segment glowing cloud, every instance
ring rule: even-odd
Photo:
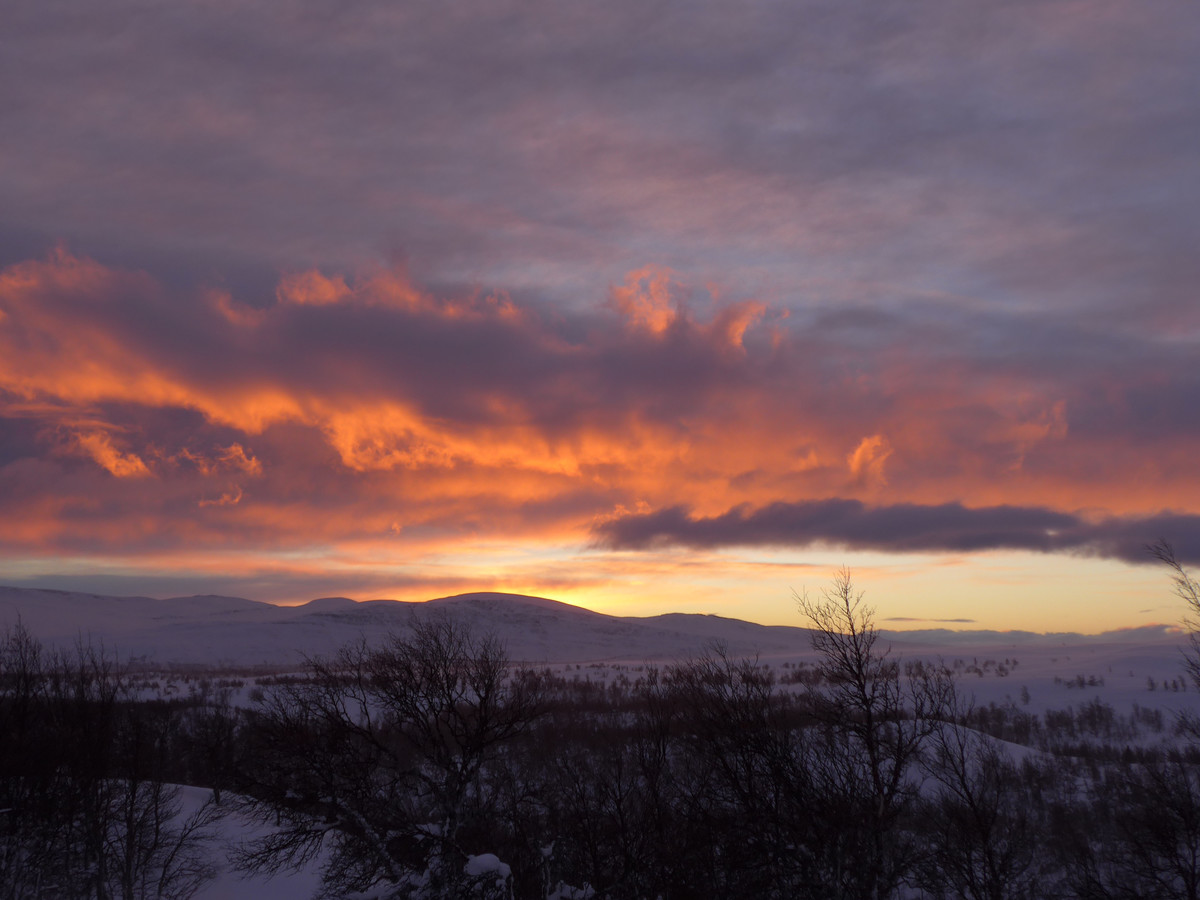
[[[627,274],[624,285],[611,287],[610,294],[612,303],[624,315],[631,326],[644,329],[655,335],[662,335],[679,318],[681,301],[678,294],[679,286],[672,278],[669,270],[655,266],[647,266]]]
[[[137,571],[260,572],[280,585],[325,567],[352,582],[424,591],[431,586],[639,583],[643,597],[727,566],[712,594],[743,591],[746,554],[789,553],[754,571],[795,565],[797,547],[891,555],[1021,553],[1039,561],[1134,560],[1140,542],[1164,535],[1186,548],[1200,507],[1200,254],[1200,180],[1194,178],[1200,34],[1168,4],[960,4],[915,0],[885,10],[825,2],[684,5],[455,2],[453,15],[434,5],[340,2],[337,16],[314,15],[307,5],[144,4],[113,0],[102,8],[32,4],[4,24],[16,77],[0,84],[6,138],[0,142],[0,565],[30,573],[120,563]],[[955,611],[906,608],[905,614],[955,618]],[[1080,595],[1114,583],[1109,569]]]
[[[478,519],[524,520],[581,540],[600,509],[675,506],[684,496],[695,510],[713,515],[738,505],[814,499],[838,484],[851,496],[882,502],[1043,502],[1052,495],[1066,511],[1092,507],[1092,473],[1075,468],[1081,440],[1109,446],[1109,469],[1123,465],[1119,423],[1072,441],[1067,399],[1036,402],[1014,370],[972,374],[964,347],[958,379],[932,379],[922,363],[923,346],[863,355],[860,331],[844,347],[841,326],[790,326],[758,300],[720,302],[701,320],[681,303],[686,287],[657,266],[637,269],[609,293],[620,318],[602,308],[573,320],[519,307],[503,295],[440,296],[418,289],[401,273],[380,272],[358,279],[312,274],[284,277],[275,304],[231,319],[229,312],[251,308],[230,296],[188,305],[144,274],[121,272],[59,250],[45,261],[20,263],[0,273],[0,402],[10,421],[37,423],[30,437],[67,434],[67,446],[122,480],[155,476],[210,506],[215,497],[243,498],[244,479],[257,479],[252,506],[262,513],[291,495],[292,485],[332,476],[346,506],[402,503],[387,516],[403,525],[447,521],[474,501]],[[1109,499],[1110,512],[1147,514],[1182,501],[1176,466],[1163,458],[1138,495]],[[1085,380],[1057,380],[1051,394],[1079,399]],[[183,431],[174,423],[186,414],[199,417]],[[131,513],[151,496],[129,499]],[[207,484],[188,486],[189,472]]]
[[[1176,540],[1184,559],[1200,558],[1199,493],[1189,475],[1198,441],[1187,427],[1165,431],[1152,469],[1118,415],[1072,421],[1113,360],[1091,372],[1041,373],[1041,399],[1021,364],[977,366],[969,342],[948,360],[940,335],[923,344],[926,319],[892,319],[876,334],[866,310],[852,320],[789,319],[758,300],[711,298],[695,311],[682,301],[688,287],[660,266],[639,267],[586,311],[569,317],[478,290],[445,295],[416,287],[404,272],[375,271],[359,278],[310,272],[284,277],[266,306],[204,288],[191,303],[148,276],[59,252],[0,271],[0,414],[16,451],[0,462],[0,542],[29,557],[82,552],[161,560],[179,552],[239,555],[311,552],[357,567],[398,553],[428,559],[459,552],[464,542],[508,541],[523,547],[572,547],[593,554],[735,547],[838,547],[894,553],[975,552],[998,549],[1090,555],[1136,561],[1142,545],[1162,533]],[[1144,473],[1135,490],[1105,492],[1103,508],[1094,502],[1096,485],[1126,480],[1131,459]],[[1134,347],[1126,369],[1132,373],[1151,350]],[[1137,391],[1135,377],[1109,391]]]
[[[142,477],[150,474],[148,467],[136,454],[123,452],[115,447],[111,437],[103,432],[96,431],[74,435],[74,442],[82,451],[108,472],[119,478],[127,478]]]
[[[885,436],[877,434],[863,438],[856,448],[847,456],[847,464],[852,478],[856,484],[872,484],[882,486],[887,484],[883,469],[886,461],[893,451]]]

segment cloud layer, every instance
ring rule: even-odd
[[[681,506],[650,513],[628,515],[604,523],[596,530],[604,543],[615,548],[643,549],[672,544],[704,548],[731,546],[803,547],[821,543],[848,548],[896,552],[962,553],[989,550],[1024,550],[1044,553],[1067,552],[1108,557],[1135,563],[1149,562],[1152,536],[1170,535],[1180,560],[1200,562],[1200,515],[1171,515],[1108,517],[1092,521],[1083,516],[1039,507],[1008,506],[969,508],[957,503],[933,505],[901,504],[869,507],[857,500],[835,499],[794,503],[775,503],[753,511],[740,507],[713,517],[693,517]]]
[[[838,546],[901,553],[1015,549],[1140,561],[1143,543],[1164,536],[1200,562],[1200,366],[1197,143],[1200,139],[1200,18],[1168,7],[1059,0],[981,8],[924,0],[885,10],[818,0],[673,8],[620,1],[592,9],[547,2],[413,8],[350,3],[28,5],[8,18],[0,94],[0,556],[13,562],[111,559],[166,568],[185,558],[280,572],[317,552],[359,574],[394,558],[441,564],[470,549],[522,566],[547,549],[577,562],[578,578],[602,581],[615,553],[649,558],[667,548]]]
[[[1192,383],[1191,361],[1152,338],[1123,338],[1122,354],[1078,355],[1070,369],[1020,348],[1057,337],[1064,350],[1087,346],[1090,330],[1027,316],[998,317],[946,339],[951,322],[928,334],[929,311],[916,303],[877,332],[869,309],[801,322],[753,299],[720,300],[703,319],[689,308],[687,287],[664,268],[639,269],[597,296],[591,313],[517,304],[505,295],[438,296],[391,269],[356,278],[311,271],[287,274],[264,305],[209,288],[183,297],[143,273],[118,270],[62,251],[0,272],[0,398],[10,439],[1,469],[5,542],[31,550],[106,550],[139,547],[394,541],[484,533],[584,541],[591,532],[625,549],[672,541],[693,546],[831,543],[891,550],[1086,550],[1133,560],[1130,548],[1164,534],[1192,547],[1196,426],[1182,413],[1159,420],[1153,448],[1145,441],[1141,397]],[[1013,349],[1004,359],[985,360],[981,347],[1004,327],[1012,331]]]

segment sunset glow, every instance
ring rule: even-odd
[[[1180,621],[1182,611],[1143,548],[1161,536],[1200,566],[1200,328],[1195,86],[1200,75],[1200,18],[1122,4],[1031,4],[984,11],[920,2],[888,14],[812,3],[656,18],[634,4],[568,11],[553,4],[506,17],[486,4],[461,17],[352,4],[326,15],[251,6],[237,24],[199,3],[134,18],[84,9],[69,28],[48,11],[21,16],[9,45],[24,79],[0,79],[8,138],[0,150],[0,583],[160,596],[215,592],[290,603],[325,595],[422,599],[473,590],[529,592],[624,615],[693,611],[794,624],[793,590],[822,586],[836,567],[850,564],[889,627],[965,627],[1087,631]]]

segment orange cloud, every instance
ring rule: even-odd
[[[610,288],[611,302],[626,318],[632,327],[644,329],[655,335],[661,335],[678,319],[680,312],[679,284],[672,279],[670,270],[659,266],[649,265],[628,273],[624,284]]]
[[[504,292],[498,292],[462,297],[440,298],[418,288],[402,270],[384,269],[362,276],[348,283],[344,275],[328,276],[317,270],[285,274],[276,289],[276,300],[280,305],[307,306],[332,306],[343,304],[428,314],[450,319],[487,318],[516,319],[521,313]]]
[[[113,445],[112,438],[104,432],[97,431],[74,435],[74,442],[81,450],[103,468],[118,478],[146,477],[150,472],[143,460],[133,453],[122,452]]]
[[[254,309],[238,302],[226,291],[209,290],[206,294],[209,303],[216,309],[220,316],[233,325],[244,328],[251,328],[261,324],[265,318],[266,314],[263,310]]]
[[[1112,514],[1200,506],[1200,486],[1190,476],[1197,446],[1186,434],[1167,434],[1150,458],[1118,428],[1086,438],[1085,395],[1068,381],[1033,377],[1018,367],[979,367],[965,353],[933,362],[917,331],[870,348],[872,319],[841,318],[828,327],[787,319],[756,300],[715,301],[703,322],[685,308],[686,287],[664,267],[636,269],[595,308],[569,315],[516,304],[502,292],[446,297],[415,287],[404,272],[377,271],[357,278],[306,271],[281,279],[274,304],[258,309],[219,291],[181,297],[144,275],[112,269],[61,252],[0,271],[0,418],[16,432],[14,458],[0,465],[0,538],[28,554],[42,547],[162,547],[337,548],[348,554],[444,551],[464,539],[500,535],[539,546],[584,545],[606,511],[685,508],[698,520],[831,496],[887,504],[1046,505],[1071,512],[1099,506]],[[70,456],[96,465],[70,466]]]
[[[224,464],[236,470],[252,476],[262,475],[262,464],[243,448],[241,444],[234,443],[220,451],[217,458]]]
[[[763,318],[768,309],[764,304],[753,301],[733,304],[722,309],[711,325],[711,332],[719,337],[720,342],[735,350],[743,350],[743,339],[749,327]]]
[[[218,448],[210,454],[205,454],[183,447],[174,458],[186,460],[203,476],[208,477],[231,472],[254,476],[262,475],[262,463],[238,443],[234,443],[226,447]]]
[[[215,500],[203,499],[197,502],[200,507],[217,506],[230,506],[237,505],[243,497],[243,493],[241,487],[236,487],[232,490],[224,493]]]
[[[878,434],[862,438],[856,448],[846,457],[850,474],[855,483],[860,484],[887,485],[887,481],[884,472],[884,465],[894,450],[884,435]]]
[[[339,303],[351,297],[351,291],[342,276],[327,277],[316,270],[285,275],[276,290],[276,298],[281,303],[322,306]]]

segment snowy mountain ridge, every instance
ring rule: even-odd
[[[512,659],[538,663],[669,660],[695,655],[716,640],[736,655],[805,656],[810,652],[810,632],[803,627],[759,624],[721,616],[675,613],[647,617],[611,616],[547,598],[491,592],[470,593],[420,602],[377,600],[359,602],[343,597],[318,598],[298,606],[281,606],[242,598],[208,595],[155,599],[0,586],[0,629],[21,621],[39,640],[68,648],[80,640],[98,643],[126,658],[144,658],[152,662],[248,666],[287,666],[307,657],[329,655],[342,645],[362,639],[372,643],[408,628],[417,618],[439,612],[465,616],[475,630],[499,636]],[[958,632],[941,629],[911,632],[880,632],[899,652],[923,655],[968,651],[1081,646],[1094,650],[1109,645],[1152,652],[1180,646],[1183,636],[1173,629],[1159,626],[1094,636],[991,631]]]

